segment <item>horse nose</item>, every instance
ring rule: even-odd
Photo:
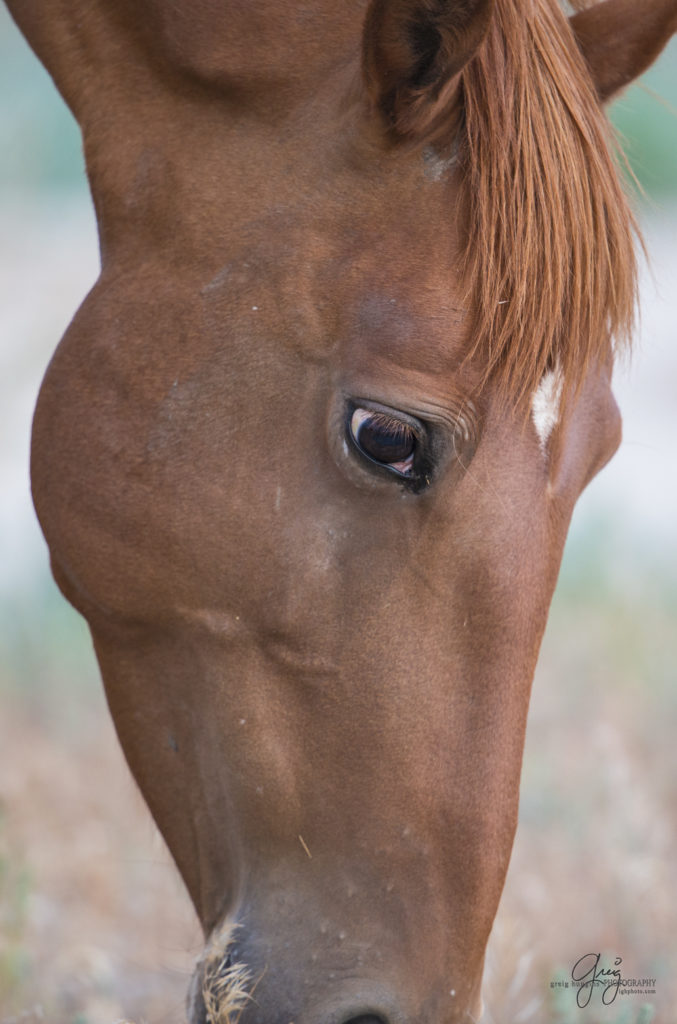
[[[355,1014],[354,1008],[353,1011],[347,1015],[336,1018],[332,1014],[332,1022],[335,1018],[338,1024],[403,1024],[399,1014],[396,1015],[396,1019],[388,1013],[376,1012],[372,1009]]]

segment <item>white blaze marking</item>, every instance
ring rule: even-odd
[[[548,440],[559,419],[562,382],[560,370],[556,368],[545,373],[532,397],[532,417],[542,451],[545,452]]]

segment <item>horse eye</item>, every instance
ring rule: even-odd
[[[355,445],[367,458],[392,470],[403,477],[413,475],[414,459],[417,444],[415,432],[410,425],[383,412],[356,408],[350,419],[350,432]]]

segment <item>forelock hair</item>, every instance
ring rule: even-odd
[[[494,20],[482,47],[461,73],[462,121],[459,140],[462,181],[460,197],[468,231],[462,266],[470,305],[477,311],[472,351],[505,398],[524,406],[547,370],[559,369],[565,403],[575,395],[590,366],[608,362],[613,351],[630,339],[636,306],[636,224],[621,183],[611,128],[595,94],[595,87],[567,19],[556,0],[495,0]]]

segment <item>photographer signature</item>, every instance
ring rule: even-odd
[[[614,970],[600,967],[601,954],[587,953],[575,963],[571,973],[572,980],[580,984],[576,998],[579,1008],[586,1008],[590,1003],[594,987],[601,986],[602,990],[601,998],[603,1005],[611,1005],[618,994],[621,978],[621,972],[618,968],[622,962],[622,957],[616,957],[614,964]]]

